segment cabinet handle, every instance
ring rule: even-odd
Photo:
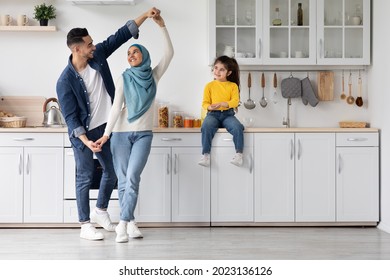
[[[182,139],[183,138],[179,138],[171,137],[173,138],[169,137],[164,137],[160,139],[163,141],[181,141]]]
[[[301,146],[301,142],[302,141],[298,140],[298,160],[300,160],[301,154],[301,148],[302,150]]]
[[[27,158],[26,166],[26,170],[27,176],[30,172],[30,156],[28,153]]]
[[[261,38],[259,38],[259,58],[261,58],[262,54],[262,45]]]
[[[19,175],[23,174],[22,173],[23,161],[22,160],[22,156],[20,153],[19,162]]]
[[[26,138],[13,138],[14,141],[33,141],[36,139],[32,138],[28,138],[30,137]]]
[[[176,153],[174,156],[174,173],[176,176],[177,172],[177,163],[178,157]]]
[[[227,141],[230,142],[234,140],[231,138],[224,138],[223,141]]]
[[[342,159],[340,153],[338,156],[338,166],[339,164],[338,169],[338,173],[340,174],[341,173],[341,169]]]
[[[294,144],[292,138],[290,141],[290,160],[292,160],[294,156]]]
[[[322,39],[320,39],[319,42],[319,48],[320,58],[323,58],[323,50]]]
[[[252,174],[253,168],[253,158],[252,154],[249,154],[249,162],[250,164],[249,169],[249,173]]]
[[[170,174],[170,167],[169,169],[170,163],[169,165],[170,161],[170,156],[171,155],[167,154],[167,163],[166,161],[167,167],[167,174]]]
[[[353,141],[357,142],[362,141],[366,141],[369,139],[367,138],[347,138],[347,141],[352,141],[353,143]]]

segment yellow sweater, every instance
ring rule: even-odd
[[[220,110],[227,110],[231,108],[236,108],[239,103],[239,93],[237,84],[229,81],[222,82],[215,80],[210,82],[205,86],[202,105],[203,110],[204,108],[206,111],[209,105],[221,102],[227,102],[230,108],[225,108]]]

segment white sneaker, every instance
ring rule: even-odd
[[[240,167],[241,166],[243,165],[243,157],[242,153],[236,153],[232,160],[229,162],[235,165]]]
[[[102,240],[104,239],[104,235],[100,232],[98,232],[94,226],[90,223],[85,223],[87,224],[82,224],[81,227],[80,237],[89,240]]]
[[[118,243],[123,243],[128,242],[127,225],[129,223],[123,222],[123,223],[121,222],[116,226],[115,231],[117,234],[115,241]]]
[[[139,229],[134,221],[130,221],[127,226],[127,232],[130,238],[143,238],[143,236]]]
[[[106,230],[111,232],[115,231],[115,227],[117,227],[111,222],[110,217],[107,211],[100,211],[99,214],[95,208],[90,214],[91,221],[96,223],[103,227]]]
[[[208,154],[203,154],[202,158],[201,159],[198,163],[200,165],[205,167],[209,167],[210,165],[210,155]]]

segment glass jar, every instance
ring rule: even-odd
[[[185,117],[184,122],[184,127],[187,128],[192,128],[194,125],[194,119],[190,117]]]
[[[183,118],[183,113],[180,111],[175,111],[173,114],[173,121],[172,121],[174,129],[175,128],[182,128],[183,126],[184,119]]]
[[[166,102],[162,102],[158,104],[158,126],[161,128],[168,128],[169,126],[169,114],[168,103]]]
[[[202,120],[200,119],[194,119],[193,123],[193,127],[196,128],[200,128],[202,123]]]

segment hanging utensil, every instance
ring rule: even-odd
[[[340,96],[340,97],[342,100],[346,99],[345,88],[344,74],[344,70],[342,70],[342,92]]]
[[[262,97],[260,101],[260,105],[264,108],[266,107],[268,103],[267,104],[267,100],[264,95],[265,83],[265,76],[263,71],[261,78],[262,95]]]
[[[355,102],[357,106],[361,107],[363,106],[362,91],[362,81],[360,71],[359,69],[358,85],[358,97],[356,98],[356,102]]]
[[[349,92],[348,96],[346,100],[347,103],[351,105],[353,104],[355,100],[353,96],[352,95],[352,73],[350,72],[348,83],[348,88]]]
[[[248,76],[248,87],[249,97],[247,101],[243,103],[245,108],[250,110],[255,108],[256,106],[255,102],[251,99],[250,92],[252,82],[251,78],[251,74],[249,71]]]
[[[274,92],[272,96],[272,100],[274,104],[277,104],[278,100],[277,99],[277,74],[275,73],[274,72],[273,81]]]

